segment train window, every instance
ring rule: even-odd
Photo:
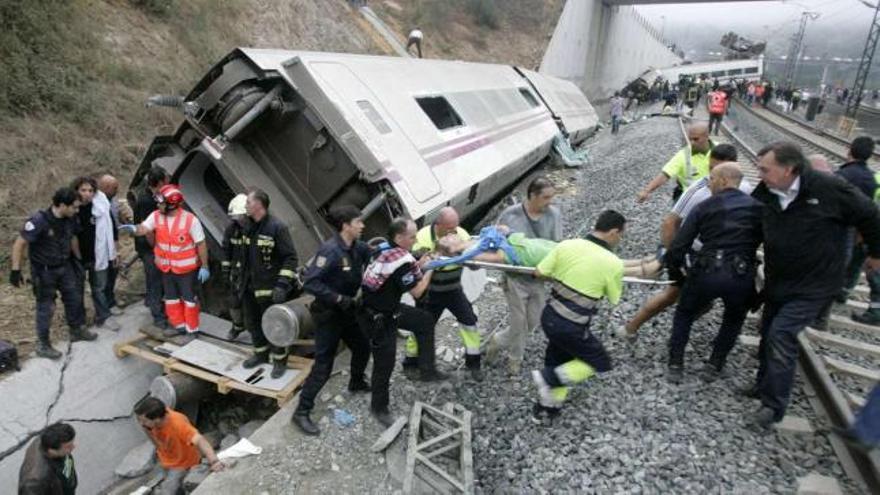
[[[749,67],[744,69],[744,73],[747,74],[753,74],[758,73],[758,67]]]
[[[729,76],[742,74],[742,69],[731,69],[733,70],[729,70],[725,73]]]
[[[524,88],[519,88],[519,92],[529,105],[532,108],[540,106],[537,100],[532,93],[528,89]]]
[[[380,134],[387,134],[391,133],[391,129],[385,121],[370,102],[366,100],[358,100],[357,104]]]
[[[725,75],[725,71],[715,71],[711,73],[712,78],[713,77],[720,77]]]
[[[431,120],[438,129],[441,130],[462,126],[463,122],[461,118],[445,98],[441,96],[435,96],[431,97],[425,97],[415,98],[418,104]]]

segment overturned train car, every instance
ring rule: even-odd
[[[580,90],[569,82],[510,66],[421,59],[257,49],[237,49],[217,64],[194,88],[182,104],[185,120],[174,135],[155,138],[131,184],[135,190],[152,164],[162,165],[183,188],[188,207],[203,221],[212,251],[217,249],[227,222],[226,205],[234,195],[250,187],[262,188],[271,196],[271,211],[288,224],[303,263],[332,232],[324,218],[333,205],[352,204],[364,210],[368,235],[381,235],[392,217],[405,214],[421,222],[431,221],[441,206],[453,205],[466,217],[483,209],[550,153],[554,136],[563,131],[575,145],[587,137],[597,124],[596,113]]]

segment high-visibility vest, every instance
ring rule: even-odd
[[[715,91],[710,94],[709,103],[709,112],[713,114],[723,114],[725,111],[725,104],[726,96],[723,92],[719,91]]]
[[[878,186],[875,190],[874,199],[875,202],[880,202],[880,172],[876,173],[875,174],[874,179]]]
[[[188,273],[199,268],[200,264],[196,245],[190,233],[190,229],[193,224],[197,220],[193,214],[187,211],[180,209],[178,214],[170,218],[157,210],[153,212],[155,228],[155,234],[154,257],[157,268],[164,273],[171,272],[178,274]]]

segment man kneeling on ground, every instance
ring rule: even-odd
[[[181,491],[183,481],[188,471],[199,464],[203,455],[207,460],[212,472],[222,471],[226,466],[219,459],[211,445],[190,422],[186,416],[165,406],[162,401],[154,397],[147,397],[135,405],[134,412],[141,427],[156,447],[157,456],[165,476],[156,493],[174,495]]]

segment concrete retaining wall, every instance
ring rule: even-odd
[[[603,100],[648,69],[667,67],[680,63],[681,59],[668,49],[661,40],[658,32],[632,6],[606,6],[599,0],[568,0],[543,58],[539,72],[573,81],[580,86],[591,100]]]

